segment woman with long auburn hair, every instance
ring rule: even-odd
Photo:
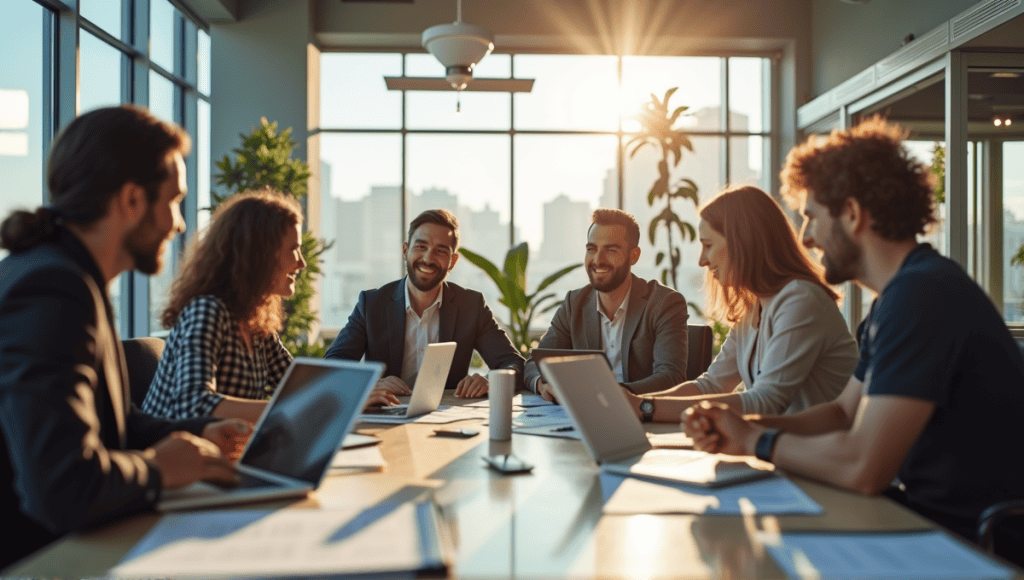
[[[709,399],[741,409],[743,413],[780,414],[796,412],[816,404],[833,400],[844,388],[858,361],[858,348],[837,306],[839,295],[823,280],[823,268],[811,259],[778,202],[757,187],[745,186],[725,190],[699,210],[700,266],[706,268],[707,317],[725,321],[732,326],[720,352],[703,376],[652,396],[654,420],[679,421],[681,412],[693,404]],[[639,415],[641,397],[630,397]],[[733,392],[742,383],[746,389]]]
[[[230,197],[217,208],[204,235],[192,245],[179,275],[172,286],[168,303],[160,318],[165,327],[172,328],[152,384],[143,403],[143,409],[151,414],[172,418],[212,416],[240,418],[256,422],[267,404],[267,399],[293,359],[277,335],[283,321],[282,298],[294,295],[296,278],[307,265],[302,255],[302,212],[297,200],[270,189],[246,192]],[[369,403],[397,403],[397,398],[374,392]]]

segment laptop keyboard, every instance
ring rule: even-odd
[[[217,482],[208,482],[223,489],[229,490],[234,489],[253,489],[273,487],[280,487],[280,484],[242,471],[237,471],[241,482],[237,485],[227,485]]]
[[[408,410],[408,405],[402,405],[400,406],[383,407],[369,412],[371,414],[390,416],[405,416]]]

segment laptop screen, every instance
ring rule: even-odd
[[[335,453],[360,411],[366,394],[379,375],[379,366],[362,363],[348,363],[341,366],[336,361],[318,361],[302,362],[296,360],[284,378],[240,461],[244,465],[284,475],[318,485]]]

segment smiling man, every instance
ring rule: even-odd
[[[681,294],[655,281],[646,281],[632,274],[631,267],[640,259],[639,227],[633,216],[621,210],[600,208],[594,211],[588,235],[584,265],[591,284],[568,293],[556,313],[549,329],[541,339],[538,348],[593,350],[604,350],[618,381],[635,394],[649,393],[668,389],[685,380],[687,353],[687,304]],[[526,363],[526,385],[549,401],[554,399],[551,387],[542,378],[533,359]]]
[[[1021,497],[1024,486],[1024,463],[1006,452],[1019,437],[1019,421],[1024,412],[1024,359],[992,301],[959,265],[915,238],[936,221],[929,169],[910,157],[902,142],[907,135],[899,128],[875,118],[847,131],[835,131],[825,140],[812,139],[790,152],[782,177],[786,195],[802,207],[806,219],[804,244],[822,250],[826,281],[836,284],[852,279],[877,296],[860,328],[860,361],[838,399],[789,416],[740,416],[732,409],[717,404],[693,408],[684,424],[700,448],[724,453],[755,455],[791,472],[864,493],[883,493],[971,540],[981,511],[993,503]],[[1006,543],[1020,558],[1019,541]]]
[[[518,383],[523,375],[523,359],[495,319],[481,293],[444,281],[457,262],[459,237],[457,218],[445,209],[426,210],[411,222],[407,241],[402,246],[407,276],[379,288],[362,292],[348,321],[328,350],[325,357],[359,361],[365,354],[366,359],[387,364],[386,376],[377,385],[396,395],[409,395],[428,343],[455,341],[457,345],[446,386],[458,397],[480,397],[488,394],[487,378],[479,374],[467,375],[474,348],[491,369],[507,368],[516,371]]]

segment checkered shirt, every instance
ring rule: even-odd
[[[252,353],[248,351],[239,333],[237,322],[232,319],[224,303],[213,295],[203,295],[193,299],[182,310],[167,340],[164,352],[142,407],[145,412],[158,416],[177,419],[209,416],[226,395],[252,399],[266,399],[280,380],[293,358],[276,335],[253,338]]]

